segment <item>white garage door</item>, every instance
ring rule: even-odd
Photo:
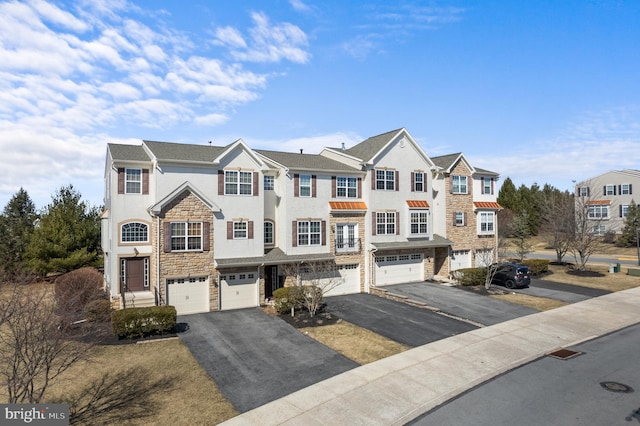
[[[457,251],[453,251],[451,257],[451,272],[459,269],[467,268],[471,268],[471,257],[470,250],[461,250]]]
[[[345,265],[339,265],[338,268],[341,278],[341,283],[326,293],[327,296],[332,296],[346,294],[360,293],[360,266],[357,264],[347,264]]]
[[[409,255],[398,255],[376,256],[376,262],[375,279],[376,285],[385,285],[419,281],[424,281],[424,277],[423,258],[422,254],[413,254]]]
[[[220,284],[221,310],[227,310],[254,307],[258,306],[258,279],[256,273],[251,273],[244,272],[240,273],[233,273],[220,276]]]
[[[193,277],[181,279],[167,279],[167,304],[175,307],[178,314],[181,315],[205,312],[209,312],[209,281],[207,277]]]

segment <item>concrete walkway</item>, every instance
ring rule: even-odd
[[[529,362],[557,349],[574,345],[612,332],[640,322],[640,287],[576,303],[560,308],[523,317],[440,340],[349,371],[318,383],[231,419],[224,425],[323,425],[327,424],[374,425],[402,425],[461,393],[498,375]]]

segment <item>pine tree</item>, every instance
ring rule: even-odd
[[[13,276],[23,268],[23,260],[26,249],[34,228],[34,222],[37,217],[34,204],[26,190],[21,188],[10,200],[5,207],[0,218],[0,249],[0,263],[4,273],[9,277]]]
[[[512,211],[518,213],[520,210],[519,205],[518,193],[511,179],[508,176],[503,183],[500,190],[498,194],[497,201],[503,208],[508,209]]]
[[[640,227],[640,210],[634,201],[632,200],[628,208],[621,235],[616,240],[616,245],[620,247],[633,247],[637,245],[637,239],[636,226]]]
[[[35,273],[42,274],[53,272],[67,272],[83,266],[100,266],[101,261],[100,250],[100,231],[99,210],[88,206],[85,202],[81,201],[81,195],[70,185],[60,188],[53,198],[52,203],[48,205],[33,233],[25,255],[29,265]]]

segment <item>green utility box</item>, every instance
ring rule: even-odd
[[[628,275],[632,276],[636,276],[640,277],[640,269],[635,269],[629,268],[628,271]]]

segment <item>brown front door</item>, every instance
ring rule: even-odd
[[[143,291],[147,289],[145,286],[145,263],[148,262],[147,258],[129,258],[125,260],[126,276],[126,291]]]

